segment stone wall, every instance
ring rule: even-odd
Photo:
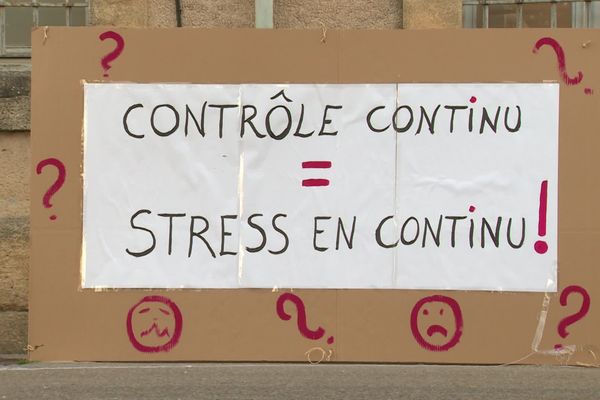
[[[30,173],[29,116],[30,66],[29,60],[0,60],[0,168],[2,172],[0,186],[0,354],[22,354],[27,344],[27,312],[29,245],[29,187]],[[273,0],[273,28],[297,29],[308,28],[384,29],[455,28],[461,27],[461,0]],[[90,0],[90,25],[141,27],[176,27],[175,0]],[[207,27],[250,28],[254,26],[254,0],[181,0],[182,7],[181,18],[183,27]]]
[[[0,238],[0,353],[22,353],[27,343],[27,333],[29,237],[29,179],[30,163],[29,130],[30,120],[29,116],[30,70],[28,63],[0,64],[0,172]]]

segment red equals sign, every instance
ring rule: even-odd
[[[331,168],[332,164],[330,161],[306,161],[302,163],[302,169],[327,169]],[[319,186],[329,186],[330,181],[328,179],[312,178],[310,179],[306,179],[302,180],[302,186],[308,187]]]

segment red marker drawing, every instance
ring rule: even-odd
[[[419,300],[414,306],[411,313],[410,326],[413,335],[418,344],[423,348],[429,351],[440,352],[447,351],[458,344],[462,335],[463,325],[463,319],[461,310],[459,304],[453,299],[449,297],[440,295],[433,295]],[[450,325],[444,316],[444,310],[449,310],[447,314],[452,323]],[[421,332],[420,326],[425,329]]]
[[[292,315],[285,312],[284,306],[287,301],[293,303],[297,311],[297,324],[299,332],[306,338],[312,340],[319,340],[325,335],[325,331],[322,327],[318,327],[314,331],[307,327],[305,306],[302,300],[297,296],[291,293],[284,293],[277,299],[276,310],[280,319],[287,321],[291,319]],[[334,343],[334,337],[330,336],[327,340],[328,345]]]
[[[546,228],[547,206],[547,191],[548,181],[544,180],[541,184],[540,193],[539,209],[538,224],[538,235],[543,238],[546,234]],[[539,240],[535,242],[534,247],[535,251],[539,254],[543,254],[547,252],[548,248],[547,242],[543,240]]]
[[[101,64],[104,70],[103,77],[108,77],[108,71],[111,67],[110,63],[116,59],[122,52],[124,48],[125,43],[123,37],[119,33],[112,31],[106,31],[99,35],[99,40],[103,41],[107,39],[113,39],[116,43],[116,47],[110,52],[101,59]]]
[[[58,171],[58,175],[55,181],[46,192],[43,198],[43,204],[45,208],[51,208],[52,206],[50,201],[52,197],[63,185],[65,181],[66,177],[66,169],[63,163],[59,160],[55,158],[48,158],[39,162],[36,167],[36,172],[39,176],[42,172],[42,171],[46,166],[51,165],[55,167]],[[50,220],[54,220],[58,217],[54,214],[50,216]]]
[[[582,81],[583,77],[583,73],[580,71],[578,71],[576,76],[570,77],[566,69],[566,59],[564,51],[561,45],[554,39],[550,37],[543,37],[536,42],[532,51],[536,54],[542,46],[546,45],[551,47],[554,51],[556,55],[558,65],[558,69],[562,79],[565,84],[570,85],[577,85]],[[594,93],[591,88],[584,88],[584,93],[589,95]]]
[[[126,322],[126,328],[128,337],[134,348],[141,352],[149,353],[164,352],[170,351],[178,342],[181,336],[183,325],[183,320],[181,312],[176,304],[168,298],[160,296],[145,296],[128,311]]]
[[[569,334],[566,329],[569,326],[582,319],[588,312],[590,308],[591,300],[589,294],[583,287],[576,285],[571,285],[562,290],[560,298],[560,303],[563,307],[567,305],[569,295],[574,292],[579,293],[582,297],[582,303],[579,311],[562,319],[558,325],[558,333],[562,338],[566,338]],[[553,347],[559,351],[563,346],[560,344],[557,344]]]
[[[330,161],[306,161],[302,163],[302,169],[327,169],[331,168],[332,164]],[[313,178],[311,179],[306,179],[302,180],[302,186],[306,187],[321,186],[328,186],[330,182],[328,179]]]

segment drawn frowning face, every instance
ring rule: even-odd
[[[138,351],[150,353],[165,351],[170,351],[178,342],[181,335],[183,322],[182,316],[180,311],[176,304],[166,297],[158,296],[147,296],[142,299],[129,310],[127,317],[127,332],[129,339],[132,344]]]
[[[458,343],[462,334],[463,321],[461,309],[455,300],[449,297],[438,295],[434,295],[419,300],[412,309],[410,322],[413,335],[420,346],[430,351],[447,351]]]

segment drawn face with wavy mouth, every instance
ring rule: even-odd
[[[463,322],[461,310],[457,302],[453,299],[449,297],[438,295],[423,298],[416,303],[411,312],[411,328],[413,335],[420,346],[430,351],[446,351],[455,346],[459,341],[462,334],[462,330]]]
[[[182,318],[181,313],[176,304],[166,297],[158,296],[146,296],[130,309],[127,318],[127,331],[130,341],[135,348],[142,352],[152,352],[169,351],[176,345],[180,337],[182,328]]]

